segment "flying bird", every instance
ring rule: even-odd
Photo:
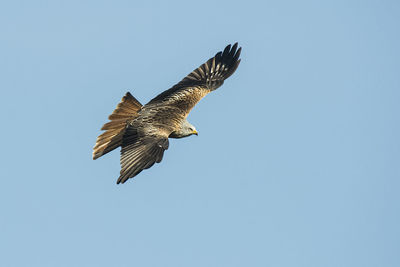
[[[195,127],[187,121],[187,117],[192,108],[206,95],[220,87],[226,79],[234,73],[240,62],[241,49],[236,42],[233,46],[229,45],[222,51],[193,71],[182,80],[171,88],[163,92],[143,106],[131,93],[127,92],[110,116],[109,121],[100,129],[105,131],[98,137],[93,150],[93,156],[94,160],[121,146],[121,156],[120,161],[121,169],[117,184],[123,183],[137,175],[143,170],[151,167],[162,160],[164,152],[169,146],[168,138],[181,138],[198,134]]]

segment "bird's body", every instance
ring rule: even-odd
[[[239,58],[241,49],[237,49],[237,42],[232,48],[229,44],[223,52],[217,54],[187,76],[179,83],[155,97],[150,102],[143,106],[128,92],[109,117],[110,121],[101,128],[106,131],[98,137],[93,153],[93,160],[121,146],[121,171],[117,183],[122,183],[138,174],[144,169],[150,168],[155,163],[159,163],[162,159],[164,152],[169,146],[168,138],[183,138],[197,133],[195,127],[188,122],[186,118],[191,110],[203,97],[223,84],[224,80],[234,73],[240,62]]]

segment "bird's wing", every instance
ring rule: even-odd
[[[161,162],[165,150],[167,150],[169,145],[168,136],[156,130],[151,131],[144,135],[137,127],[128,126],[126,130],[122,141],[121,158],[121,167],[120,176],[117,181],[117,184],[122,183],[140,173],[142,170],[147,169],[157,163]]]
[[[148,103],[149,106],[156,105],[165,105],[178,107],[187,116],[190,111],[200,99],[210,92],[221,86],[225,80],[233,74],[237,68],[240,62],[239,55],[240,57],[241,48],[238,49],[238,45],[236,42],[232,47],[229,44],[223,51],[219,52],[212,58],[193,71],[177,84],[170,89],[165,91],[157,96]]]

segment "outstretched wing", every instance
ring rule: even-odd
[[[224,80],[231,76],[237,68],[240,62],[239,55],[240,57],[241,48],[237,49],[239,44],[235,43],[232,47],[229,44],[223,51],[219,52],[212,58],[193,71],[177,84],[170,89],[163,92],[150,101],[147,105],[163,105],[176,106],[187,116],[192,108],[195,106],[200,99],[210,92],[215,90],[223,84]]]
[[[121,167],[120,176],[117,181],[117,184],[122,183],[140,173],[142,170],[147,169],[157,163],[161,162],[165,150],[167,150],[169,145],[168,137],[162,135],[156,131],[150,134],[144,135],[138,133],[138,129],[135,127],[128,127],[125,132],[122,142],[121,157]]]

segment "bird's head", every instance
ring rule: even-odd
[[[198,135],[196,128],[187,121],[185,120],[181,125],[180,129],[177,130],[171,133],[169,137],[172,138],[180,138],[187,137],[193,135]]]
[[[187,135],[186,136],[194,135],[192,134],[197,135],[198,135],[198,133],[195,127],[192,125],[187,121],[184,122],[186,123],[184,123],[182,128],[183,132]]]
[[[197,130],[193,127],[194,128],[189,129],[190,135],[194,135],[193,134],[197,136],[198,136],[198,134]]]

